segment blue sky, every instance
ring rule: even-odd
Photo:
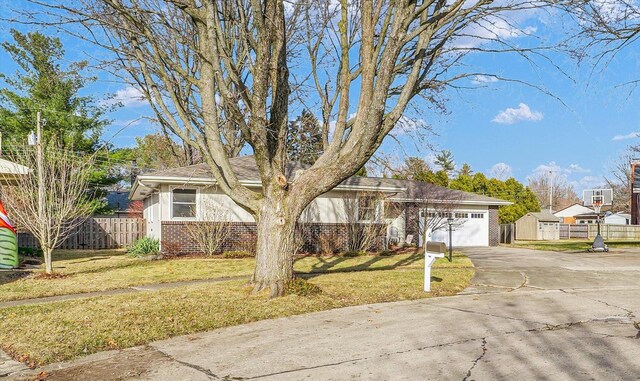
[[[574,184],[577,191],[601,185],[608,166],[630,144],[640,143],[635,134],[640,135],[640,91],[630,92],[628,86],[619,86],[625,82],[640,78],[640,58],[633,46],[614,56],[611,62],[594,70],[590,65],[578,66],[564,55],[550,53],[553,63],[569,73],[571,80],[550,65],[543,63],[534,67],[513,56],[492,54],[475,54],[468,57],[467,63],[478,71],[520,79],[547,89],[555,98],[528,86],[498,80],[489,76],[467,79],[460,83],[474,89],[447,92],[447,114],[437,114],[427,111],[407,113],[409,117],[426,121],[433,129],[427,140],[435,149],[447,149],[452,151],[458,164],[469,163],[474,170],[491,174],[497,167],[502,175],[512,175],[523,182],[537,171],[553,170],[555,174]],[[117,146],[131,146],[135,144],[135,137],[154,132],[155,128],[143,117],[152,117],[150,109],[136,97],[136,92],[125,85],[114,81],[102,73],[93,73],[99,75],[99,81],[84,90],[85,94],[90,94],[98,98],[116,94],[125,107],[108,115],[115,122],[106,129],[104,138]],[[543,39],[553,35],[555,26],[543,18],[527,16],[517,20],[517,26],[522,33],[513,33],[506,38],[515,43],[526,45],[529,39],[526,32]],[[383,151],[397,155],[407,154],[430,159],[434,153],[427,148],[419,146],[411,135],[400,135],[401,147],[387,138]],[[70,60],[86,59],[86,54],[101,54],[92,47],[61,35]],[[0,52],[0,73],[12,74],[16,68],[4,52]],[[0,42],[8,39],[10,25],[3,23],[0,27]],[[0,4],[0,11],[6,11],[6,5]],[[425,106],[418,104],[418,109],[427,110]],[[24,32],[30,29],[21,27]]]

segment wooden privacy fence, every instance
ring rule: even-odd
[[[623,225],[605,224],[601,224],[601,233],[602,237],[606,240],[640,240],[640,225]],[[597,224],[590,224],[588,227],[589,239],[595,238],[597,234]]]
[[[601,224],[601,235],[606,240],[640,240],[640,225],[625,225]],[[597,224],[560,224],[560,239],[594,239],[597,234]]]
[[[585,239],[589,238],[589,225],[585,224],[560,224],[560,239]]]
[[[69,237],[57,247],[61,249],[112,249],[126,247],[130,245],[136,240],[145,236],[146,230],[145,220],[141,218],[89,218],[85,222],[73,229]],[[35,248],[39,247],[36,239],[29,233],[18,233],[18,243],[19,247]]]
[[[501,224],[500,227],[500,237],[499,242],[503,244],[510,244],[514,243],[515,239],[515,224]]]

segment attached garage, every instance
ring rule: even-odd
[[[538,213],[528,213],[519,219],[515,224],[516,231],[515,236],[516,240],[560,240],[560,225],[561,219],[547,212],[540,212]]]
[[[452,246],[457,247],[485,246],[496,246],[499,242],[499,231],[498,208],[513,204],[507,201],[485,196],[442,187],[429,183],[407,180],[392,180],[399,186],[407,187],[405,191],[395,195],[389,200],[396,204],[402,205],[393,208],[403,210],[402,216],[394,221],[386,221],[392,224],[394,231],[399,231],[400,241],[405,236],[414,237],[413,242],[422,246],[424,235],[428,228],[432,231],[431,239],[449,245],[449,218],[452,223]]]
[[[432,229],[431,240],[439,242],[444,242],[448,247],[449,243],[449,216],[452,216],[451,233],[452,242],[454,247],[490,246],[492,243],[490,239],[490,230],[489,225],[490,215],[488,206],[467,206],[457,205],[448,212],[440,212],[432,208],[424,208],[420,210],[419,231],[424,233],[425,229]],[[418,244],[422,245],[423,235],[421,232]]]

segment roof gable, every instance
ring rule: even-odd
[[[557,217],[553,215],[546,211],[541,211],[543,212],[532,212],[527,214],[530,215],[542,222],[560,222],[560,218]]]
[[[593,213],[595,211],[592,209],[584,206],[579,203],[574,204],[569,206],[561,210],[554,213],[554,216],[559,217],[574,217],[581,214],[589,213]]]

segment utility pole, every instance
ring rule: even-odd
[[[39,228],[41,231],[43,235],[46,229],[46,224],[44,216],[44,211],[45,193],[43,156],[42,147],[42,133],[41,112],[37,111],[36,148],[36,156],[38,176],[38,220]],[[47,269],[50,269],[49,264],[47,264]]]
[[[549,173],[549,181],[550,185],[549,190],[549,213],[552,214],[553,214],[553,171],[550,170]]]

